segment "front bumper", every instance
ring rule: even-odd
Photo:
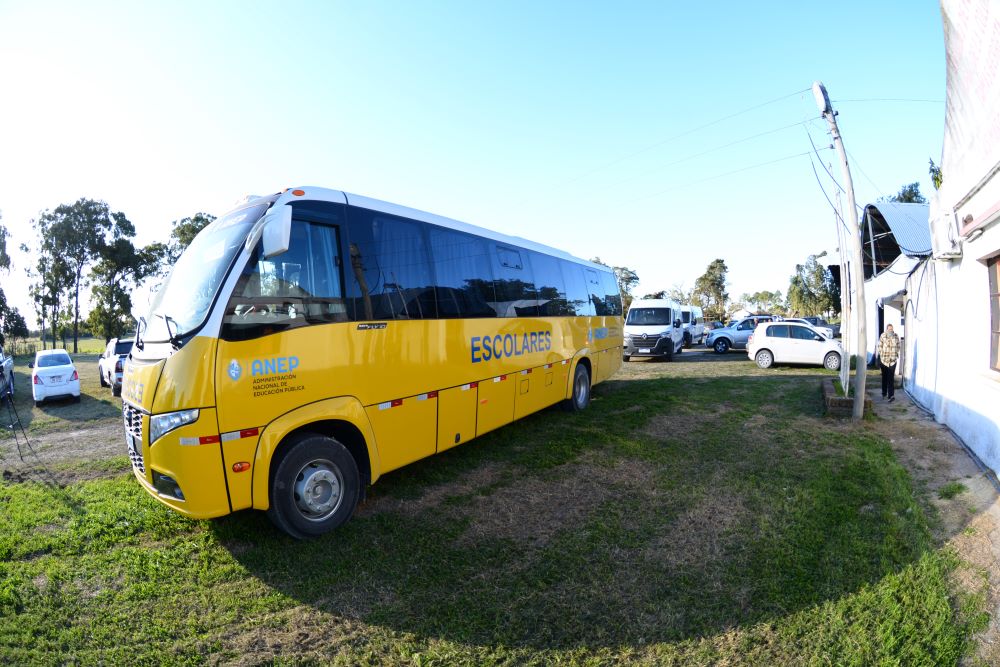
[[[661,337],[655,341],[643,341],[639,339],[634,340],[626,338],[624,342],[623,355],[631,357],[656,357],[665,356],[673,352],[672,348],[673,342],[672,338],[665,337]]]

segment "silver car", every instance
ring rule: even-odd
[[[732,323],[728,326],[710,331],[706,340],[706,346],[713,349],[717,354],[723,354],[732,349],[746,349],[748,340],[756,327],[759,323],[775,321],[776,317],[772,315],[752,315]]]

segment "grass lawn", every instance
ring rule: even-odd
[[[449,452],[383,477],[352,521],[337,532],[311,542],[296,542],[276,533],[262,514],[246,512],[209,523],[185,520],[147,497],[127,471],[125,457],[68,464],[71,482],[63,488],[3,477],[0,493],[0,663],[300,663],[440,665],[447,664],[955,664],[968,649],[971,635],[986,623],[981,597],[955,592],[956,556],[933,543],[933,507],[868,423],[852,424],[823,418],[819,370],[783,367],[762,371],[744,355],[687,355],[672,363],[633,362],[596,390],[590,410],[576,416],[549,409]]]

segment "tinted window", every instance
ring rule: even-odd
[[[754,329],[756,325],[754,320],[746,320],[737,325],[737,330],[741,331]]]
[[[131,350],[133,345],[133,341],[128,340],[126,341],[119,341],[115,343],[114,348],[114,355],[125,355],[129,354]]]
[[[568,313],[580,316],[591,316],[595,314],[594,306],[591,301],[584,275],[584,268],[572,262],[560,261],[562,273],[566,289]]]
[[[352,320],[421,319],[437,317],[430,258],[424,233],[426,225],[410,220],[351,206],[349,210],[348,248],[350,255],[347,272],[348,311]]]
[[[616,315],[620,316],[622,313],[622,305],[621,296],[617,281],[613,273],[609,272],[603,272],[600,275],[604,293],[604,299],[607,315]]]
[[[37,365],[39,367],[51,367],[71,365],[73,363],[67,354],[51,354],[45,356],[39,357]]]
[[[687,324],[691,323],[691,312],[683,310],[681,312],[681,317],[682,323]]]
[[[436,275],[435,286],[438,308],[438,317],[445,318],[472,317],[495,317],[497,313],[492,304],[496,302],[493,277],[488,251],[487,242],[483,239],[460,232],[431,225],[428,229],[428,237]]]
[[[502,317],[538,316],[538,297],[529,263],[525,261],[525,251],[496,244],[493,259],[493,266],[495,279],[496,305],[498,315]]]
[[[672,308],[638,308],[634,307],[629,310],[626,323],[630,325],[645,326],[671,326],[673,319]]]
[[[791,325],[790,328],[791,337],[796,339],[807,340],[815,340],[819,335],[807,327]]]
[[[595,269],[585,268],[584,272],[589,298],[594,308],[595,314],[599,316],[608,315],[607,309],[604,298],[603,289],[598,272]]]
[[[767,328],[767,336],[777,338],[789,338],[789,325],[772,325]]]
[[[347,321],[340,274],[340,259],[337,226],[307,223],[297,218],[297,210],[291,229],[289,248],[285,253],[264,259],[259,242],[241,275],[228,302],[223,318],[222,337],[227,340],[245,340],[305,325]]]
[[[567,302],[566,293],[560,259],[534,252],[528,252],[534,276],[538,297],[538,311],[540,316],[558,316],[573,315],[574,311]]]

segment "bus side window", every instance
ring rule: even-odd
[[[566,290],[560,265],[562,260],[535,252],[530,252],[530,260],[535,279],[535,284],[538,295],[538,310],[540,316],[563,316],[575,314],[567,304]]]
[[[585,268],[584,273],[586,277],[589,296],[590,300],[593,304],[596,316],[602,316],[609,315],[608,309],[605,300],[604,290],[601,284],[599,275],[597,271],[589,268]]]
[[[526,256],[528,251],[496,244],[494,256],[493,254],[497,313],[502,317],[532,317],[538,315],[538,297],[531,268]]]
[[[580,316],[591,316],[596,314],[587,289],[587,284],[585,280],[583,267],[576,263],[560,260],[561,268],[566,289],[568,314]]]
[[[348,271],[352,320],[429,319],[437,317],[437,307],[434,293],[430,257],[422,223],[399,217],[355,207],[349,207],[350,229]]]
[[[429,239],[435,275],[434,283],[438,306],[438,318],[471,318],[496,317],[497,313],[493,305],[496,301],[493,278],[486,240],[461,232],[431,225],[429,229]]]
[[[601,282],[604,289],[605,297],[605,304],[607,311],[607,315],[618,316],[622,315],[622,302],[621,295],[617,281],[613,273],[604,271],[601,275]]]

